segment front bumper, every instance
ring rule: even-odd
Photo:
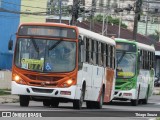
[[[60,98],[75,99],[75,95],[76,87],[75,85],[67,88],[51,88],[39,87],[24,85],[18,84],[14,81],[12,81],[11,89],[11,93],[17,95],[23,95],[36,96],[47,97],[56,98]],[[66,92],[71,93],[69,94],[63,94]]]

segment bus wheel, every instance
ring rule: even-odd
[[[131,100],[131,105],[133,106],[137,106],[138,104],[138,100],[137,99],[135,100]]]
[[[103,105],[104,97],[104,90],[101,92],[100,99],[99,101],[95,103],[95,108],[97,109],[101,109]]]
[[[87,109],[92,109],[94,104],[93,101],[86,101],[86,105]]]
[[[52,100],[50,104],[51,104],[51,107],[58,108],[59,104],[59,101],[57,100]]]
[[[49,107],[51,104],[50,100],[43,100],[43,106],[45,106]]]
[[[148,103],[149,91],[149,87],[148,87],[145,99],[142,100],[142,104],[147,104]]]
[[[137,106],[139,101],[139,97],[140,89],[140,85],[138,89],[138,94],[137,99],[132,99],[131,102],[132,107],[133,106]]]
[[[85,94],[85,85],[83,83],[82,91],[81,92],[80,99],[78,100],[74,100],[73,103],[73,108],[76,109],[81,109],[82,107],[83,102]]]
[[[28,107],[30,99],[30,97],[25,95],[21,95],[19,96],[20,106],[24,107]]]

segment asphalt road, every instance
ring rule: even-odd
[[[133,120],[138,120],[136,119],[145,120],[149,120],[156,117],[156,115],[160,115],[160,96],[153,96],[149,99],[149,103],[146,105],[140,104],[137,106],[132,106],[131,107],[130,102],[121,102],[115,101],[112,103],[103,105],[103,109],[98,110],[96,109],[87,109],[85,103],[83,104],[83,108],[80,110],[74,110],[73,107],[72,103],[60,103],[59,107],[58,108],[44,107],[42,103],[43,102],[40,102],[30,101],[29,107],[21,107],[20,108],[19,103],[8,103],[0,104],[0,109],[1,113],[4,112],[12,112],[12,117],[17,117],[16,115],[20,114],[23,115],[29,114],[31,116],[33,112],[38,117],[59,117],[95,117],[97,118],[98,117],[102,119],[104,116],[104,120],[107,116],[107,120],[113,119],[114,116],[116,118],[114,119],[123,120],[128,120],[126,119]],[[0,114],[1,117],[3,115],[1,114]]]

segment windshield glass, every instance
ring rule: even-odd
[[[134,76],[135,75],[136,61],[136,54],[132,53],[127,53],[124,51],[119,51],[119,53],[118,51],[116,55],[117,57],[117,78],[130,78]]]
[[[62,40],[53,40],[35,39],[21,38],[17,40],[16,52],[15,59],[15,63],[17,67],[22,68],[28,70],[43,72],[67,72],[72,71],[75,69],[76,63],[76,42],[70,42]]]

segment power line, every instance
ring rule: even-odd
[[[10,10],[8,9],[0,8],[0,12],[4,12],[16,14],[22,14],[33,15],[46,16],[46,13],[48,12],[22,12]],[[44,13],[45,13],[45,14],[44,15]]]
[[[48,8],[36,7],[30,6],[17,4],[10,2],[5,2],[2,0],[1,2],[14,5],[19,6],[28,7],[32,8],[45,9],[46,10]]]

